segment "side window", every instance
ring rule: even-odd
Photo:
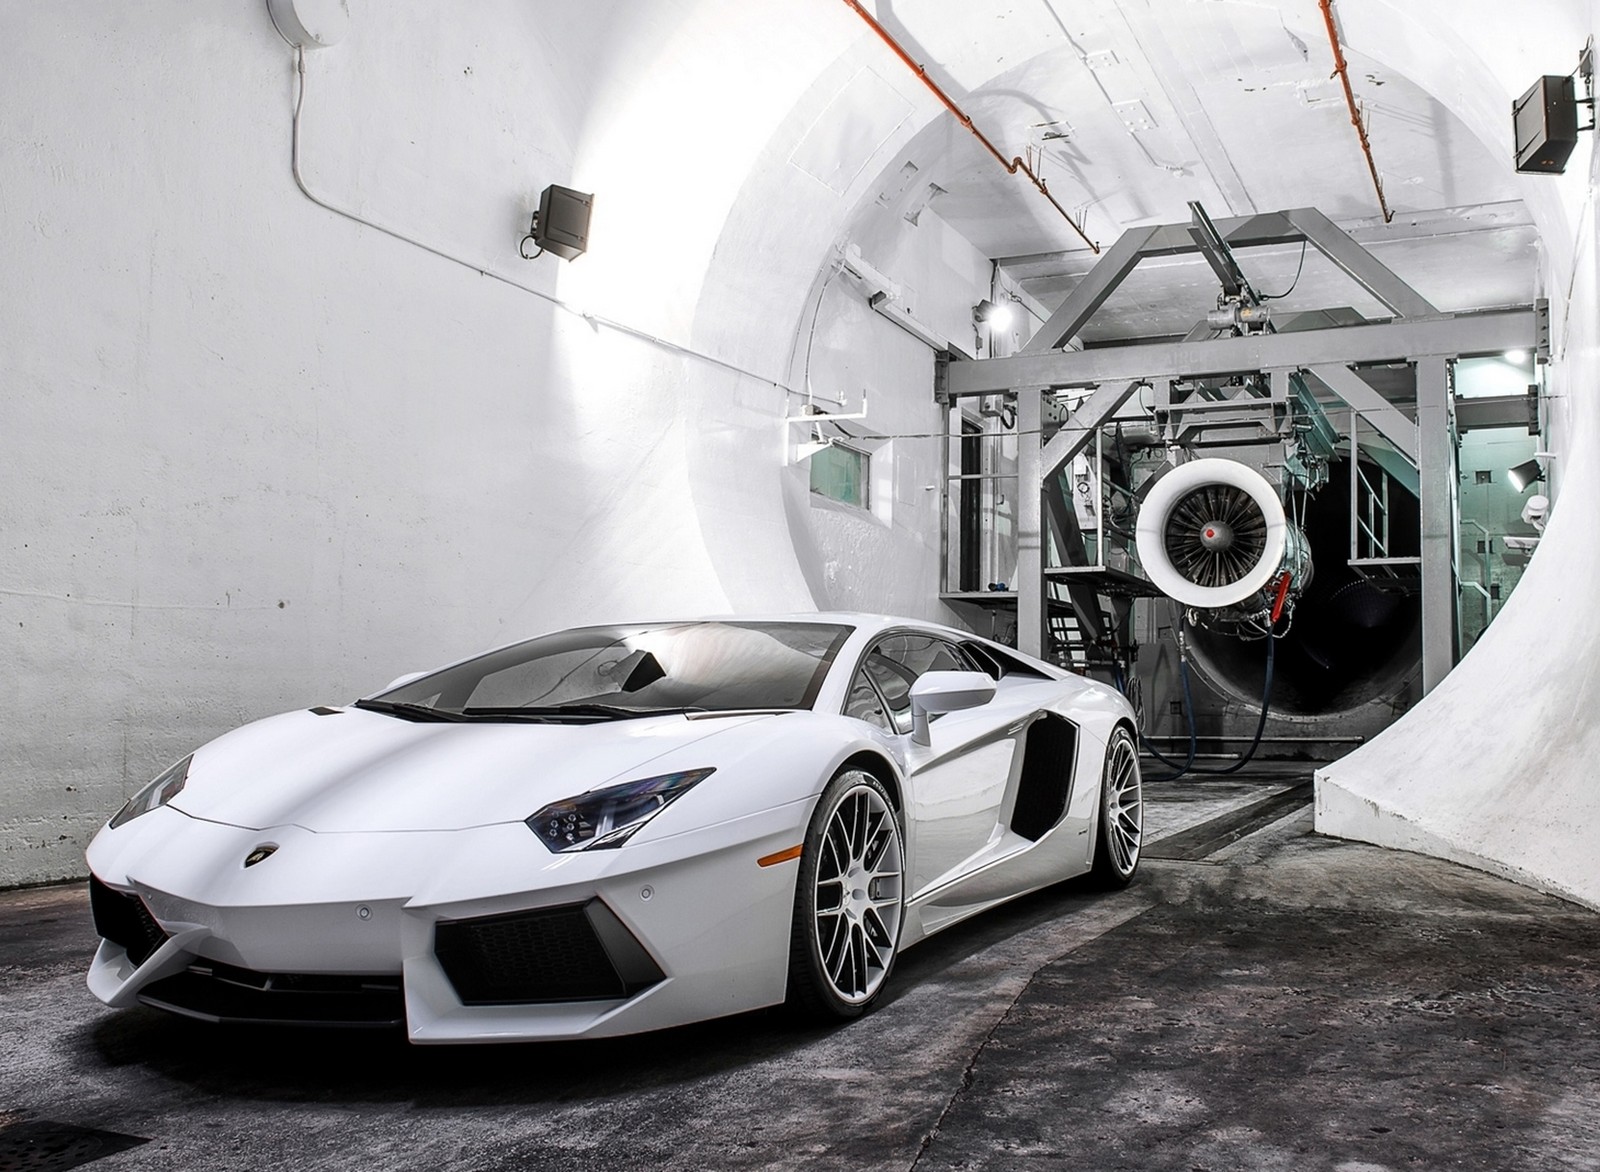
[[[895,726],[888,715],[876,690],[863,672],[858,672],[846,704],[844,714],[860,719],[890,732],[896,731]]]
[[[873,679],[889,707],[895,730],[903,734],[912,731],[912,716],[909,692],[916,679],[928,671],[974,671],[973,664],[959,648],[935,637],[918,635],[895,635],[882,640],[868,655],[862,670]]]
[[[984,672],[997,681],[1003,678],[1005,673],[999,662],[984,648],[978,645],[964,645],[961,649],[974,664],[974,669]]]

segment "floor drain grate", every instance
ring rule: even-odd
[[[0,1130],[0,1172],[62,1172],[149,1142],[143,1138],[40,1120],[15,1123]]]

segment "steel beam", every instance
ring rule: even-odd
[[[1417,358],[1467,356],[1533,348],[1537,337],[1536,316],[1529,308],[1425,319],[1197,341],[1034,353],[951,364],[949,375],[950,394],[957,397],[1001,392],[1020,387],[1076,387],[1131,380],[1154,380],[1162,376],[1200,377],[1283,368],[1295,369],[1331,363],[1349,364],[1404,361]]]
[[[1073,411],[1061,429],[1044,447],[1040,459],[1040,474],[1042,479],[1050,478],[1082,451],[1094,438],[1102,424],[1111,418],[1144,382],[1140,380],[1133,380],[1121,386],[1110,384],[1100,387]]]
[[[1407,318],[1438,315],[1437,309],[1321,212],[1311,208],[1302,208],[1286,212],[1287,219],[1307,241],[1394,313]]]
[[[1418,425],[1410,420],[1349,367],[1342,364],[1325,364],[1306,369],[1309,373],[1349,406],[1356,410],[1414,464],[1419,464]]]
[[[1524,394],[1455,399],[1455,414],[1458,432],[1463,434],[1473,430],[1507,428],[1523,428],[1530,434],[1538,434],[1537,396],[1535,388]]]
[[[1018,603],[1017,647],[1024,653],[1042,658],[1044,651],[1044,597],[1042,521],[1043,479],[1041,463],[1042,392],[1031,387],[1019,390],[1017,411],[1018,451],[1018,488],[1017,521],[1018,531],[1016,585]]]
[[[1078,283],[1066,300],[1039,329],[1022,349],[1020,354],[1035,354],[1053,351],[1066,344],[1098,310],[1146,254],[1143,248],[1157,229],[1145,228],[1125,231],[1089,273]]]
[[[1417,379],[1421,530],[1423,690],[1425,694],[1438,685],[1455,665],[1457,650],[1457,583],[1455,562],[1457,549],[1456,454],[1450,411],[1449,374],[1445,357],[1434,357],[1418,362]]]

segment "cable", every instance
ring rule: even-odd
[[[1179,667],[1189,739],[1188,757],[1181,765],[1163,755],[1140,734],[1141,745],[1148,754],[1176,772],[1168,776],[1147,779],[1160,782],[1175,781],[1189,774],[1224,776],[1237,772],[1252,760],[1260,745],[1269,713],[1274,680],[1275,648],[1279,636],[1269,634],[1267,638],[1267,653],[1262,702],[1256,730],[1250,745],[1237,761],[1225,768],[1202,768],[1195,765],[1198,742],[1184,633],[1186,620],[1180,615],[1178,635],[1180,652]]]
[[[304,195],[320,207],[489,278],[544,300],[558,309],[583,319],[593,327],[600,326],[684,356],[699,360],[790,393],[800,393],[787,384],[701,351],[696,350],[607,317],[582,310],[544,291],[462,258],[328,201],[312,191],[304,178],[302,167],[302,126],[307,87],[304,48],[296,44],[295,65],[298,82],[293,114],[291,166],[293,178]]]
[[[1297,285],[1302,273],[1306,255],[1307,241],[1302,240],[1302,248],[1295,276],[1288,289],[1279,294],[1258,294],[1259,300],[1263,302],[1285,298],[1293,292]]]

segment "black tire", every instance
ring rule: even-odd
[[[1124,888],[1131,882],[1137,870],[1142,842],[1142,786],[1137,747],[1132,733],[1124,726],[1118,725],[1108,742],[1101,780],[1096,838],[1090,880],[1093,886],[1107,890]]]
[[[880,779],[860,769],[846,769],[837,774],[825,789],[808,826],[799,868],[792,926],[787,1002],[803,1016],[824,1021],[857,1018],[877,1000],[892,971],[904,916],[905,890],[903,832],[888,793]]]

